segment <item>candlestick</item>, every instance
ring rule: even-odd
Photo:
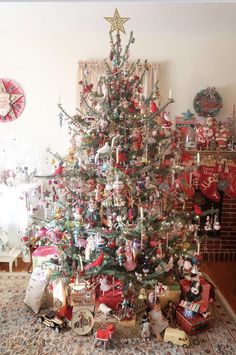
[[[200,242],[198,242],[197,245],[197,255],[200,255]]]
[[[83,265],[81,256],[79,254],[80,266],[82,272],[83,270]]]
[[[117,147],[116,150],[116,162],[118,165],[119,161],[119,147]]]
[[[169,99],[173,98],[172,97],[172,91],[173,90],[169,89]]]
[[[197,165],[200,165],[200,153],[198,151],[197,156]]]
[[[186,136],[185,145],[187,148],[188,144],[189,138],[188,134]]]
[[[144,217],[143,207],[141,205],[140,210],[140,218],[143,219]]]

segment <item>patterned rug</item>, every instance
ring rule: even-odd
[[[22,355],[26,354],[33,355],[90,355],[104,354],[103,347],[98,347],[94,350],[91,336],[80,337],[70,329],[58,334],[51,329],[42,324],[38,323],[37,319],[33,312],[24,305],[23,301],[26,288],[28,283],[29,275],[24,273],[11,273],[0,272],[0,355]],[[106,354],[119,355],[117,354],[142,355],[147,354],[164,355],[187,354],[196,355],[207,354],[236,355],[236,325],[222,304],[217,300],[214,305],[212,310],[214,319],[213,325],[210,329],[190,338],[191,342],[190,348],[186,349],[166,343],[160,344],[154,339],[149,342],[145,342],[140,338],[132,339],[114,340],[114,348],[106,350]]]

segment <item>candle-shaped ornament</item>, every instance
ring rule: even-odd
[[[119,147],[117,147],[116,150],[116,162],[118,165],[119,161]]]
[[[197,165],[200,165],[200,153],[198,151],[197,156]]]
[[[200,255],[200,242],[198,242],[197,245],[197,255]]]
[[[79,254],[80,268],[80,270],[83,271],[83,265],[82,258]]]
[[[172,99],[172,91],[173,90],[169,89],[169,99]]]
[[[140,218],[143,219],[144,217],[144,213],[142,205],[140,208]]]

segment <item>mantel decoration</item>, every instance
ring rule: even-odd
[[[200,91],[195,96],[193,101],[194,109],[199,116],[206,117],[213,117],[217,115],[220,110],[223,106],[222,102],[222,98],[218,92],[217,92],[215,87],[207,87],[207,88]]]
[[[0,122],[9,122],[14,120],[18,118],[23,111],[25,104],[25,97],[23,92],[19,85],[14,82],[13,80],[9,79],[0,79]]]

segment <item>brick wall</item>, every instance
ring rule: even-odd
[[[216,238],[203,238],[201,245],[201,252],[203,260],[208,261],[236,261],[236,200],[234,200],[225,195],[224,194],[223,201],[222,209],[221,226],[221,230],[220,237]]]

